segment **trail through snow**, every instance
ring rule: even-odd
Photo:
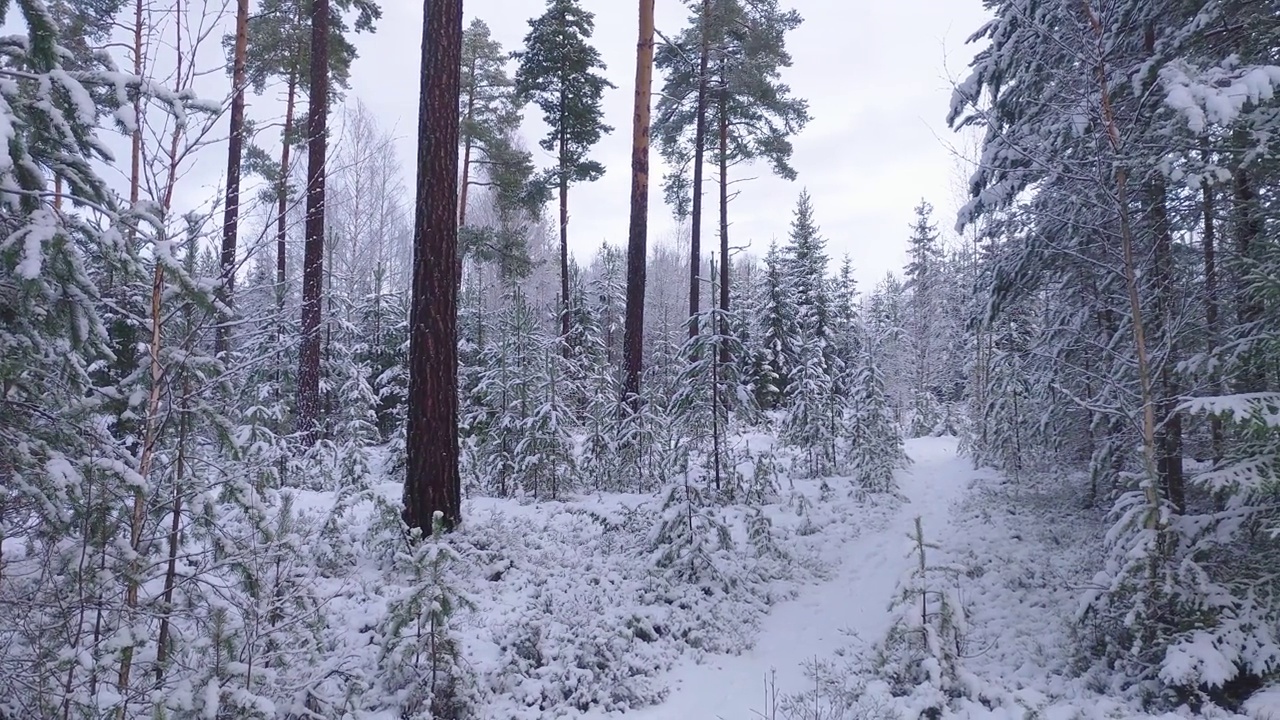
[[[899,579],[910,563],[908,534],[917,515],[922,517],[926,540],[939,536],[950,521],[950,508],[963,494],[975,473],[967,460],[958,456],[955,438],[924,438],[907,441],[907,450],[914,464],[898,473],[900,491],[908,499],[884,529],[859,536],[837,551],[842,558],[830,581],[803,589],[797,598],[777,605],[763,623],[754,648],[741,656],[713,656],[698,664],[688,660],[674,667],[668,677],[672,694],[662,704],[625,714],[638,720],[750,720],[761,717],[771,676],[779,694],[804,691],[803,664],[816,658],[826,658],[848,644],[850,632],[868,644],[879,639],[888,628],[888,606]]]

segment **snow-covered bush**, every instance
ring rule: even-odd
[[[930,559],[929,551],[942,549],[936,544],[925,540],[921,518],[917,516],[911,536],[913,566],[900,582],[891,606],[892,624],[885,638],[873,651],[872,662],[876,672],[888,682],[895,695],[915,694],[941,710],[951,699],[970,693],[976,685],[962,664],[967,630],[966,610],[959,595],[958,582],[965,569],[954,564],[936,563]]]
[[[432,535],[427,539],[417,533],[409,538],[410,547],[395,554],[395,571],[404,577],[404,583],[390,600],[379,627],[378,695],[386,695],[384,702],[404,720],[456,719],[466,717],[470,703],[469,677],[462,661],[455,628],[458,612],[473,606],[470,599],[461,590],[456,568],[461,559],[442,532],[442,514],[437,512]]]

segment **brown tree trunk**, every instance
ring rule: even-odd
[[[643,366],[643,334],[647,252],[647,229],[651,96],[654,47],[654,0],[639,0],[638,38],[633,113],[632,173],[624,343],[624,376],[623,399],[636,409],[640,401],[640,383]]]
[[[424,6],[420,93],[412,300],[410,313],[409,394],[406,447],[407,455],[403,518],[409,526],[430,534],[437,511],[446,529],[454,527],[461,519],[458,456],[457,340],[458,250],[458,160],[459,118],[456,111],[438,112],[439,108],[455,108],[459,92],[462,36],[462,0],[426,0]]]
[[[465,227],[466,221],[470,180],[470,171],[472,147],[472,138],[469,133],[464,141],[464,149],[462,165],[462,177],[459,192],[459,218],[458,222],[459,228]],[[470,70],[470,75],[472,79],[472,85],[468,88],[467,107],[465,121],[470,124],[474,116],[475,92],[475,61],[473,60]]]
[[[691,217],[689,313],[690,317],[689,334],[690,338],[696,337],[700,330],[696,319],[699,311],[701,232],[702,225],[704,161],[706,137],[707,75],[710,50],[710,16],[711,0],[703,0],[701,22],[701,46],[699,58],[699,72],[697,96]]]
[[[325,236],[325,176],[328,94],[329,0],[313,0],[309,88],[310,102],[308,117],[308,166],[302,294],[300,363],[298,383],[298,427],[304,434],[304,442],[310,444],[316,442],[320,408],[319,392],[321,303]]]
[[[287,222],[288,200],[288,183],[290,168],[291,139],[293,131],[293,116],[295,111],[297,84],[298,79],[296,70],[290,73],[287,83],[286,110],[283,133],[283,146],[281,152],[279,186],[277,196],[276,241],[276,257],[277,307],[279,311],[283,309],[284,294],[287,277]]]
[[[730,294],[729,277],[731,263],[729,258],[728,185],[728,143],[729,139],[727,78],[725,72],[725,62],[721,60],[720,73],[719,142],[720,146],[719,161],[719,180],[720,204],[719,211],[720,253],[721,257],[720,272],[719,305],[722,313],[728,313],[730,304]],[[720,364],[727,365],[730,361],[728,343],[721,342],[719,352]],[[728,335],[727,317],[721,314],[719,332],[722,337]]]
[[[226,187],[221,249],[219,298],[230,308],[234,302],[234,279],[236,259],[242,157],[243,153],[247,46],[248,0],[237,0],[232,80],[233,84],[230,111]],[[227,318],[217,323],[215,335],[215,356],[220,356],[229,349],[229,328]]]

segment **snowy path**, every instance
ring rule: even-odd
[[[754,649],[740,656],[716,656],[698,664],[686,661],[670,672],[671,696],[661,705],[625,714],[638,720],[754,720],[765,706],[766,681],[773,673],[779,694],[804,690],[802,662],[827,657],[848,643],[847,629],[868,643],[877,640],[887,629],[889,600],[908,562],[906,537],[916,515],[922,516],[926,538],[938,536],[949,520],[951,506],[962,495],[974,473],[968,461],[957,456],[954,438],[926,438],[909,441],[906,448],[915,463],[899,474],[900,490],[909,500],[883,530],[855,538],[843,550],[844,561],[829,582],[803,589],[799,598],[778,605],[764,621]]]

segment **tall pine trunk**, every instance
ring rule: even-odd
[[[473,138],[469,132],[464,141],[464,148],[461,172],[462,176],[459,192],[459,200],[458,223],[459,229],[466,226],[470,180],[471,158],[473,146]],[[475,78],[476,62],[473,57],[470,69],[471,84],[468,89],[465,121],[469,127],[474,117],[476,84]]]
[[[1129,307],[1141,405],[1142,453],[1145,473],[1141,486],[1147,508],[1143,523],[1147,529],[1158,531],[1156,554],[1152,559],[1150,581],[1155,582],[1155,565],[1163,551],[1165,520],[1162,514],[1158,487],[1159,475],[1157,470],[1155,401],[1150,359],[1139,285],[1128,191],[1129,179],[1128,169],[1124,164],[1122,138],[1111,100],[1107,69],[1105,61],[1107,40],[1101,18],[1095,13],[1090,0],[1080,0],[1096,41],[1096,61],[1094,72],[1100,97],[1100,110],[1103,127],[1115,167],[1112,178],[1115,188],[1119,224],[1123,275]]]
[[[284,304],[284,296],[287,278],[287,222],[288,200],[288,182],[291,169],[290,162],[291,145],[298,79],[298,72],[296,68],[290,72],[287,82],[286,107],[280,165],[279,186],[277,190],[276,245],[276,290],[277,310],[282,312]]]
[[[568,180],[564,162],[561,163],[561,176],[559,184],[559,219],[560,261],[561,330],[562,350],[564,357],[568,357],[568,341],[570,330],[570,318],[569,295],[570,289],[568,242]],[[562,149],[561,154],[564,158],[564,141],[562,137],[561,144]]]
[[[247,30],[249,11],[249,0],[237,0],[237,5],[232,70],[232,97],[230,109],[226,188],[220,263],[220,281],[219,298],[230,308],[234,302],[234,280],[236,259],[242,158],[243,153],[246,76]],[[227,318],[217,324],[215,335],[215,355],[220,356],[229,349],[229,326]]]
[[[647,250],[647,230],[651,96],[654,52],[654,0],[639,0],[638,35],[633,117],[632,171],[624,343],[624,377],[623,398],[634,409],[639,407],[641,373],[643,368],[643,335]]]
[[[729,136],[728,107],[729,97],[725,67],[725,62],[722,58],[720,65],[719,150],[719,184],[720,202],[719,213],[720,253],[721,257],[720,272],[719,306],[722,313],[719,326],[720,336],[728,336],[727,314],[730,306],[730,294],[729,277],[730,271],[728,205],[728,146]],[[730,361],[728,344],[722,342],[719,351],[720,364],[727,365]]]
[[[300,363],[298,383],[298,424],[307,445],[316,442],[320,408],[319,386],[321,349],[320,344],[321,304],[325,234],[325,172],[327,133],[328,83],[329,0],[313,0],[309,88],[310,102],[308,121],[308,166],[302,294]]]
[[[440,108],[455,108],[459,94],[462,35],[462,0],[427,0],[424,4],[419,116],[412,297],[410,314],[409,393],[406,446],[407,456],[403,518],[409,526],[430,534],[437,511],[447,529],[455,526],[461,520],[458,456],[457,342],[458,250],[458,158],[459,118],[456,111],[440,112]]]
[[[698,84],[696,103],[696,121],[694,147],[694,161],[692,187],[691,228],[690,246],[689,337],[695,337],[699,332],[697,318],[699,310],[701,234],[702,227],[704,163],[706,139],[707,77],[710,49],[710,22],[711,0],[703,0],[701,14],[701,35]]]

